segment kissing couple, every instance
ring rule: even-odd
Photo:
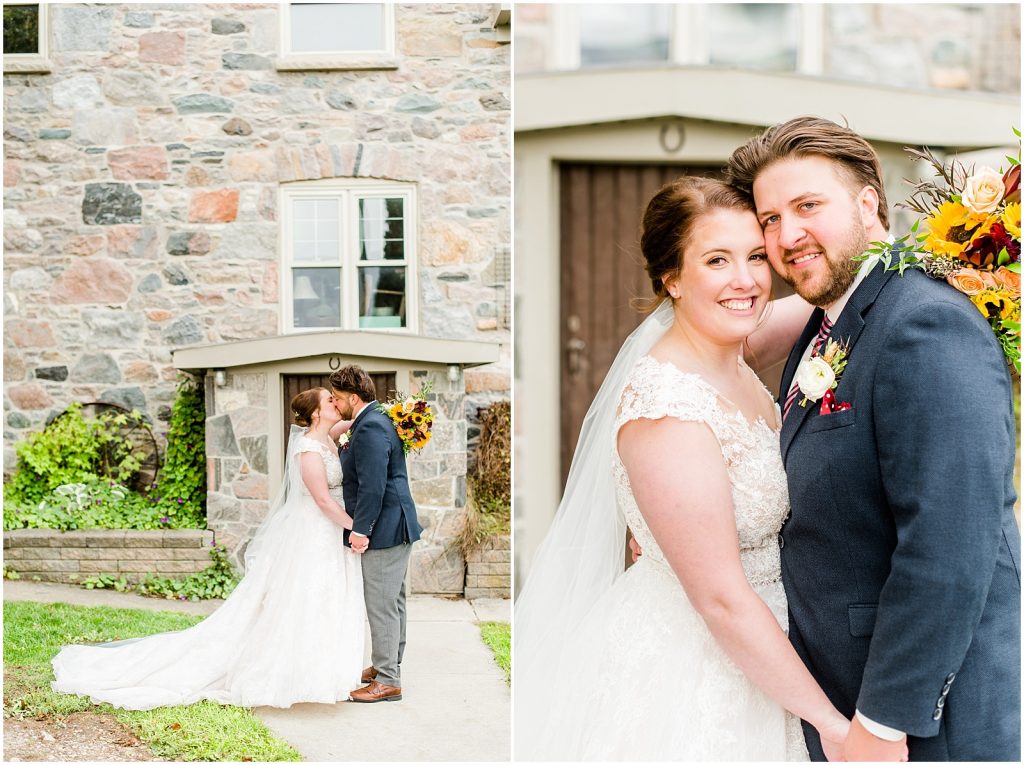
[[[378,409],[372,378],[360,367],[351,364],[330,374],[331,390],[315,388],[298,393],[290,403],[296,426],[292,426],[282,487],[245,552],[245,576],[218,610],[190,629],[98,645],[66,645],[54,659],[54,690],[90,696],[92,701],[137,710],[209,700],[224,704],[285,707],[304,702],[333,703],[344,700],[366,703],[402,700],[401,666],[406,640],[406,580],[411,548],[422,532],[409,486],[404,448],[391,419]],[[371,632],[371,666],[362,669],[366,620]]]
[[[863,137],[828,120],[804,116],[770,128],[733,152],[727,181],[683,177],[657,192],[644,214],[641,247],[657,306],[622,346],[586,417],[560,507],[515,607],[516,760],[1020,760],[1020,534],[1013,514],[1014,418],[1009,370],[991,328],[965,295],[913,269],[899,275],[864,256],[872,242],[888,240],[888,211],[879,158]],[[787,358],[777,403],[746,364],[766,368]],[[797,292],[793,297],[770,301],[771,267]],[[627,526],[634,538],[634,565],[623,570]]]

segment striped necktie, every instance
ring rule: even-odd
[[[833,325],[827,314],[825,314],[815,340],[813,349],[811,355],[813,357],[819,354],[826,342]],[[799,393],[799,388],[795,380],[786,398],[783,416],[783,421],[787,417],[793,404]]]

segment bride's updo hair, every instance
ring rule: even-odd
[[[302,427],[310,427],[312,420],[312,416],[320,407],[320,402],[321,394],[327,389],[320,387],[316,387],[299,393],[291,400],[290,408],[296,424]]]
[[[646,308],[652,310],[669,294],[662,279],[675,275],[683,266],[683,253],[690,240],[695,223],[702,216],[721,208],[754,212],[753,201],[737,188],[715,179],[692,176],[683,176],[667,184],[654,195],[647,207],[642,220],[641,251],[645,260],[645,268],[651,280],[655,297]]]

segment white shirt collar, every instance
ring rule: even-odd
[[[367,411],[371,408],[371,407],[376,401],[376,399],[367,403],[360,411],[353,420],[353,424]]]

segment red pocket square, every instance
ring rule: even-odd
[[[847,410],[853,408],[849,402],[837,402],[832,389],[826,391],[822,399],[819,414],[824,415]]]

